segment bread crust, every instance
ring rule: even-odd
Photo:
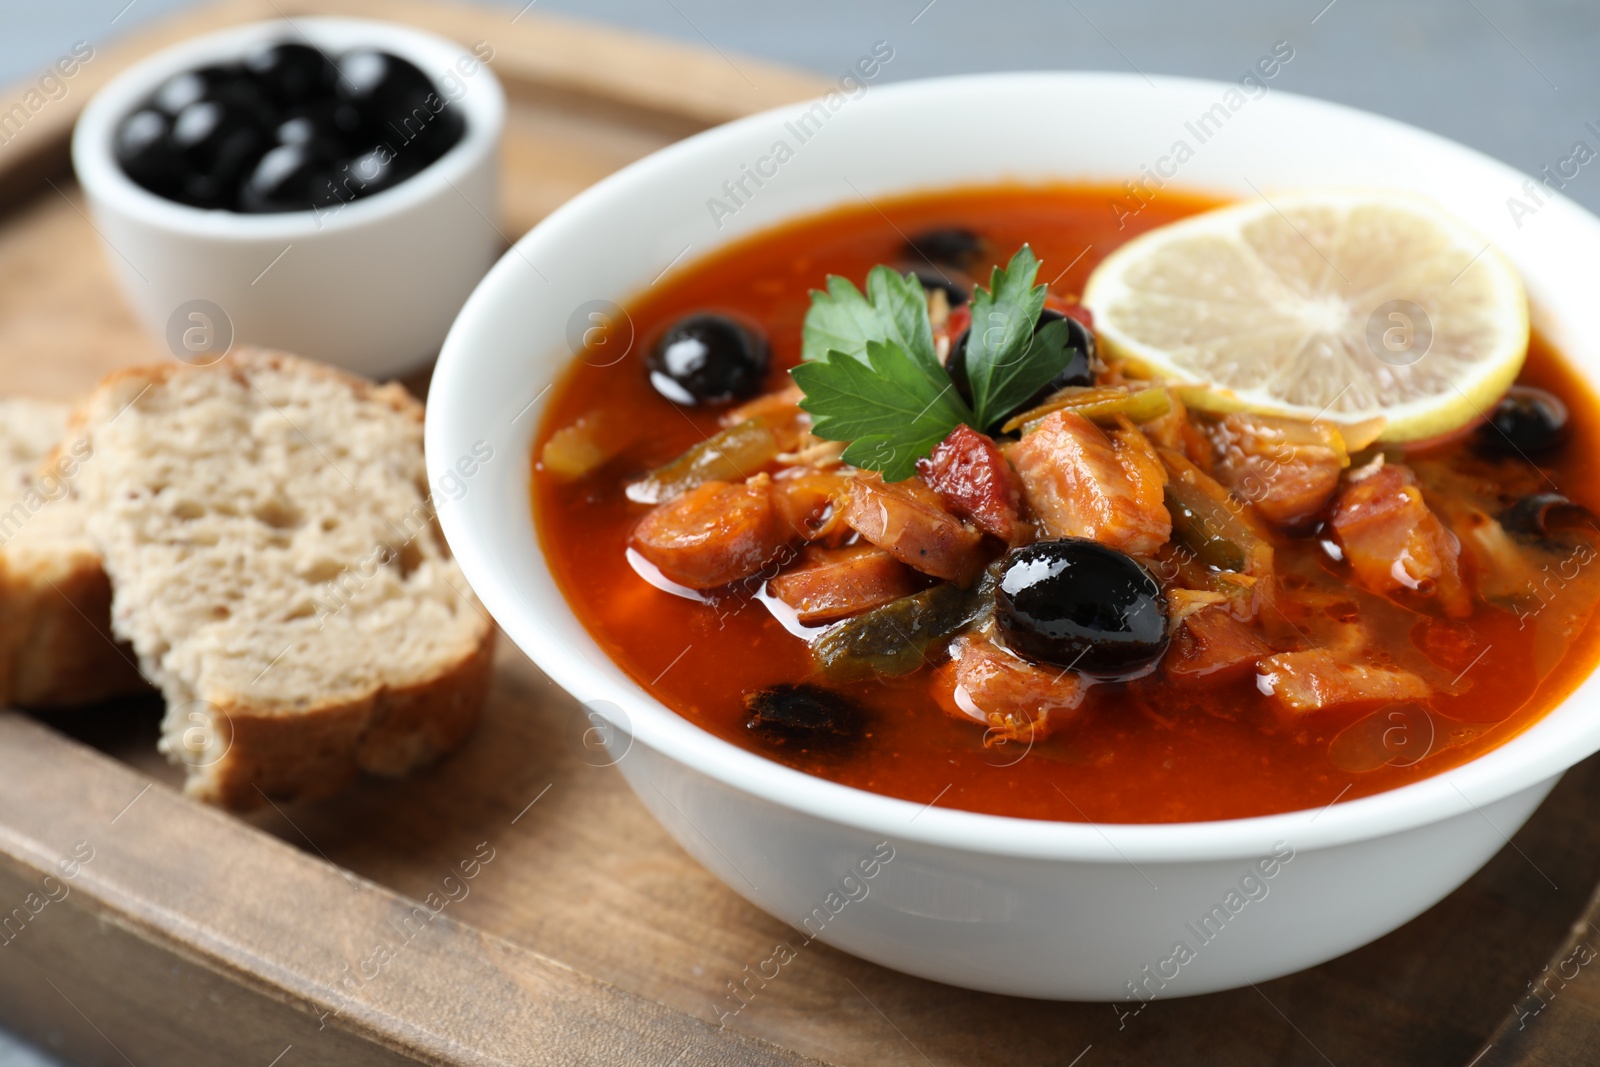
[[[130,651],[116,642],[110,631],[111,585],[97,558],[81,554],[72,559],[58,579],[20,571],[0,551],[0,619],[0,700],[25,707],[50,708],[81,706],[148,690]]]
[[[457,748],[476,724],[490,684],[496,629],[486,625],[482,642],[435,676],[407,687],[386,687],[364,699],[322,705],[289,715],[239,704],[213,710],[227,753],[206,767],[192,767],[184,790],[188,795],[235,811],[246,811],[276,800],[320,798],[336,793],[362,773],[391,778],[402,777],[432,763]]]
[[[164,746],[188,771],[186,794],[234,810],[249,810],[271,801],[320,797],[339,791],[361,773],[398,778],[432,762],[459,746],[477,722],[490,682],[497,628],[470,594],[465,608],[480,617],[474,640],[426,676],[402,685],[381,685],[360,697],[288,708],[252,704],[240,694],[198,694],[219,704],[197,700],[168,710]],[[204,372],[232,374],[242,383],[253,369],[271,369],[341,383],[361,401],[376,403],[421,425],[424,407],[398,383],[379,384],[287,353],[245,348]],[[95,419],[107,415],[102,402],[109,395],[120,398],[132,387],[142,393],[194,369],[172,363],[122,369],[106,377],[69,419],[71,430],[92,434]],[[183,742],[191,712],[199,712],[209,736],[196,752],[186,751]]]
[[[39,708],[80,706],[147,690],[130,650],[115,643],[110,626],[111,587],[98,556],[81,540],[60,544],[33,539],[20,551],[13,539],[0,544],[0,702]],[[60,408],[43,402],[11,398],[4,402],[6,416],[30,415],[18,421],[30,428]],[[38,449],[54,457],[62,451],[62,440],[39,440]],[[19,502],[0,503],[7,520],[21,506]],[[12,538],[20,531],[7,527]]]

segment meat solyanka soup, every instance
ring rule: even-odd
[[[1114,349],[1077,298],[1098,263],[1133,236],[1218,205],[1164,191],[1132,217],[1106,207],[1123,189],[1003,186],[850,206],[766,233],[671,273],[627,307],[636,342],[622,359],[598,346],[558,383],[536,443],[532,490],[537,528],[554,574],[583,624],[624,670],[671,708],[714,735],[796,769],[879,794],[980,812],[1065,821],[1159,822],[1232,818],[1322,806],[1406,784],[1476,757],[1524,729],[1569,693],[1594,664],[1596,415],[1590,390],[1537,335],[1505,398],[1427,440],[1395,440],[1377,419],[1240,409],[1195,386],[1154,377]],[[1452,322],[1433,321],[1435,343],[1450,343]]]

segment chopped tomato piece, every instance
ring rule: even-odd
[[[1163,662],[1163,668],[1170,679],[1237,676],[1273,651],[1249,625],[1238,620],[1224,606],[1207,606],[1189,614],[1177,630]]]
[[[991,437],[960,424],[927,456],[917,462],[918,473],[951,512],[974,523],[984,530],[1010,543],[1018,534],[1017,494],[1011,469]]]
[[[1005,450],[1018,474],[1025,499],[1051,536],[1088,537],[1135,555],[1148,555],[1168,540],[1173,525],[1162,498],[1166,475],[1162,463],[1147,439],[1128,422],[1107,434],[1073,411],[1057,411],[1045,417],[1036,429]]]
[[[1372,465],[1353,475],[1338,496],[1331,523],[1341,550],[1361,584],[1379,595],[1404,590],[1423,596],[1436,596],[1449,617],[1466,617],[1472,608],[1459,572],[1460,543],[1427,506],[1412,470],[1402,465],[1383,463],[1381,455]]]
[[[1070,303],[1062,309],[1064,314],[1075,319],[1092,333],[1094,329],[1094,320],[1092,311],[1087,307],[1077,303]]]
[[[1363,666],[1341,661],[1326,650],[1314,649],[1271,656],[1259,661],[1257,677],[1257,688],[1290,712],[1302,713],[1362,701],[1389,700],[1423,700],[1432,695],[1432,688],[1422,677],[1410,671],[1391,667]]]
[[[1080,676],[1068,670],[1041,667],[1022,659],[994,642],[986,633],[965,634],[952,642],[951,651],[954,661],[954,703],[964,714],[992,728],[987,743],[999,740],[1041,739],[1079,707],[1087,690]]]
[[[795,609],[800,623],[813,625],[853,616],[915,592],[918,584],[910,570],[883,550],[869,544],[859,544],[836,549],[809,547],[803,550],[799,564],[771,579],[769,587],[773,595]]]
[[[970,327],[971,315],[970,304],[964,304],[958,307],[950,309],[947,318],[940,328],[950,338],[952,342]]]
[[[1340,474],[1349,461],[1339,429],[1331,424],[1235,412],[1216,423],[1214,438],[1218,454],[1214,470],[1216,477],[1257,510],[1266,520],[1286,525],[1299,524],[1322,510],[1338,487]]]
[[[793,534],[772,502],[769,477],[761,474],[745,483],[707,482],[652,510],[637,524],[629,544],[671,581],[696,589],[716,588],[756,573],[788,544]]]
[[[984,561],[979,551],[982,533],[945,510],[939,496],[917,478],[886,484],[876,472],[857,477],[844,510],[844,521],[864,538],[910,566],[928,575],[969,585],[981,569]]]

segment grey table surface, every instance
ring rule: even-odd
[[[490,0],[506,6],[509,18],[525,7],[608,22],[739,53],[765,57],[824,72],[843,71],[877,40],[890,41],[897,53],[885,76],[896,79],[993,70],[1098,69],[1236,79],[1281,40],[1296,52],[1273,86],[1370,110],[1438,132],[1533,173],[1570,155],[1579,141],[1600,152],[1600,140],[1584,124],[1600,121],[1600,3],[1590,0],[1183,0],[793,0]],[[196,0],[0,0],[0,86],[31,81],[78,40],[97,47],[141,24],[192,4]],[[1590,209],[1600,211],[1599,168],[1582,168],[1562,191]],[[35,1067],[56,1062],[0,1035],[0,1067]]]

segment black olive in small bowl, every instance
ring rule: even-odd
[[[244,59],[244,67],[279,105],[289,107],[328,97],[338,77],[338,70],[325,53],[307,44],[291,41],[255,50]]]
[[[125,294],[149,328],[169,346],[196,300],[211,305],[206,315],[226,317],[235,338],[282,348],[380,379],[405,374],[433,357],[470,291],[504,250],[504,238],[488,220],[499,217],[498,149],[506,108],[487,43],[470,49],[434,35],[377,20],[305,17],[290,28],[280,20],[233,27],[174,44],[111,78],[84,107],[73,132],[72,163]],[[387,118],[384,143],[371,139],[371,116],[337,95],[335,59],[373,49],[405,61],[437,88],[417,108]],[[458,142],[436,158],[425,138],[453,113],[460,119]],[[399,171],[379,157],[362,185],[355,164],[380,148],[396,157]]]
[[[995,591],[996,621],[1006,646],[1029,660],[1105,678],[1125,678],[1140,675],[1157,664],[1168,646],[1167,605],[1158,583],[1141,565],[1122,552],[1088,539],[1066,538],[1040,541],[1008,552],[1000,561],[1001,575]]]
[[[748,398],[761,390],[770,361],[768,344],[762,333],[725,316],[703,312],[678,321],[658,340],[647,360],[650,381],[657,392],[670,401],[685,406],[710,405]]]
[[[302,211],[372,195],[394,186],[442,157],[463,138],[464,120],[431,79],[411,61],[371,47],[348,49],[334,56],[301,43],[282,41],[259,46],[236,62],[203,67],[173,75],[118,124],[114,157],[130,179],[159,196],[195,207],[253,213]]]

